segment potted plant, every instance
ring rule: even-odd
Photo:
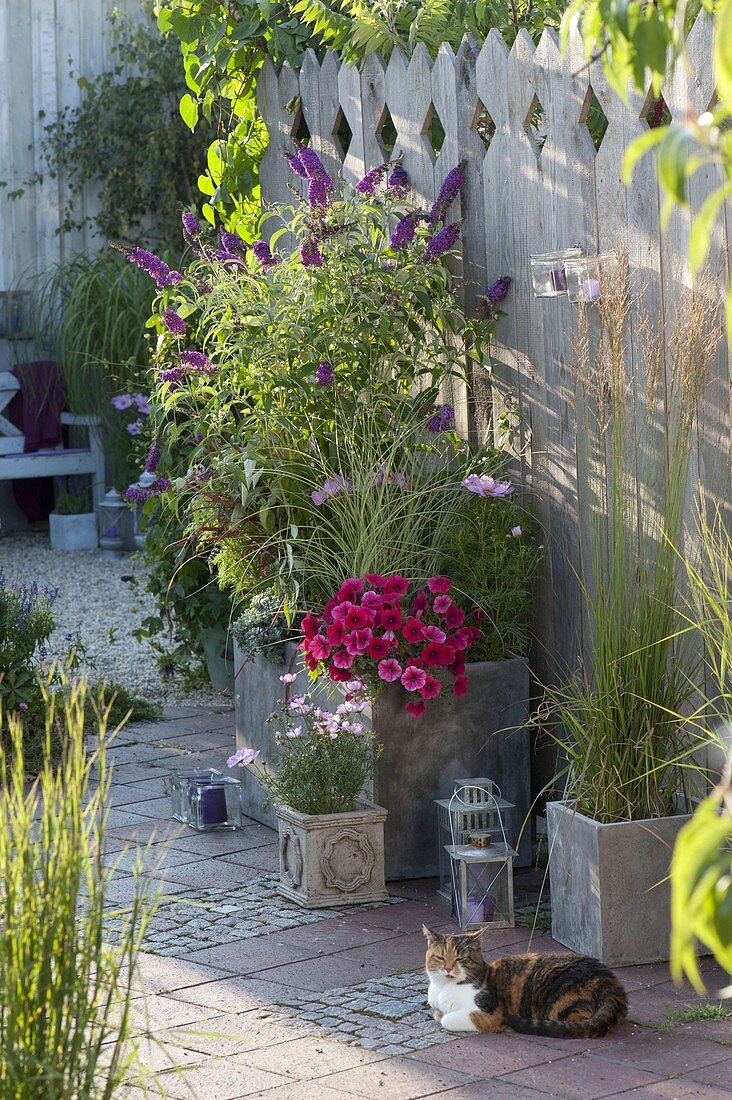
[[[628,295],[628,270],[622,259],[598,306],[601,329],[597,361],[584,357],[578,376],[585,413],[585,460],[596,475],[594,497],[585,516],[588,552],[583,562],[582,593],[590,637],[578,676],[548,692],[546,705],[535,720],[551,732],[565,765],[563,799],[547,803],[552,935],[565,945],[616,966],[668,959],[670,924],[668,873],[674,841],[689,817],[698,788],[695,755],[701,739],[698,723],[683,717],[691,713],[698,666],[680,620],[682,559],[678,552],[684,528],[684,503],[697,403],[704,389],[707,366],[719,340],[714,298],[702,287],[690,295],[677,319],[665,402],[661,402],[662,344],[647,321],[645,345],[634,349],[637,363],[643,362],[646,380],[646,409],[638,414],[632,399],[640,383],[626,374]],[[588,350],[592,341],[586,328],[578,346]]]
[[[49,516],[49,529],[51,549],[67,551],[96,549],[98,545],[97,517],[91,507],[89,490],[63,488],[57,497],[53,511]]]
[[[379,751],[359,716],[368,704],[356,685],[334,712],[322,709],[305,695],[292,697],[271,720],[277,726],[276,743],[281,754],[277,773],[258,765],[255,772],[274,802],[279,834],[280,870],[280,893],[301,905],[316,908],[387,900],[384,878],[384,827],[387,811],[362,799],[362,792]],[[260,755],[259,751],[243,747],[228,760],[229,767],[254,765]]]

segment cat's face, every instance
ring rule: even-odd
[[[423,925],[423,931],[427,940],[427,948],[425,965],[428,975],[447,981],[459,982],[473,979],[481,974],[484,967],[481,945],[483,930],[461,935],[439,935]]]

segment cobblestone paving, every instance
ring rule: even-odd
[[[278,1003],[282,1011],[276,1012],[265,1011],[258,1015],[272,1022],[279,1022],[310,1029],[314,1023],[324,1034],[346,1040],[356,1045],[391,1055],[406,1054],[450,1041],[456,1037],[439,1029],[426,1003],[426,978],[422,969],[375,979],[361,985],[318,993],[297,990],[290,998],[279,998]]]
[[[277,892],[278,874],[268,873],[247,883],[245,892],[240,885],[208,888],[191,888],[182,896],[163,897],[146,931],[144,950],[157,955],[182,958],[192,951],[225,944],[233,940],[247,939],[313,924],[322,921],[405,901],[399,897],[390,897],[387,903],[375,902],[339,908],[308,910],[288,901]],[[112,933],[119,929],[124,919],[111,918],[107,926]]]

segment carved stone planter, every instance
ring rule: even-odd
[[[285,805],[277,805],[276,812],[279,834],[280,874],[279,893],[305,907],[318,908],[387,900],[388,896],[384,881],[384,823],[388,814],[383,808],[362,803],[352,812],[323,815],[309,815],[301,813]]]

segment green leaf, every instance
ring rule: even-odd
[[[732,110],[732,0],[721,0],[716,9],[715,20],[714,67],[718,97],[728,108]]]
[[[732,196],[732,182],[725,186],[717,189],[706,199],[693,222],[689,242],[688,253],[691,270],[694,275],[704,266],[709,249],[712,230],[720,207],[727,197]]]
[[[666,137],[669,127],[660,127],[654,129],[650,129],[640,137],[636,138],[627,148],[623,160],[622,175],[624,185],[629,186],[632,182],[635,166],[648,150],[661,143]]]
[[[190,94],[186,94],[181,98],[179,107],[181,116],[185,124],[193,131],[197,124],[199,116],[199,105],[197,100]]]
[[[687,181],[691,139],[687,129],[671,125],[660,145],[658,161],[659,180],[666,191],[679,205],[688,206]]]

